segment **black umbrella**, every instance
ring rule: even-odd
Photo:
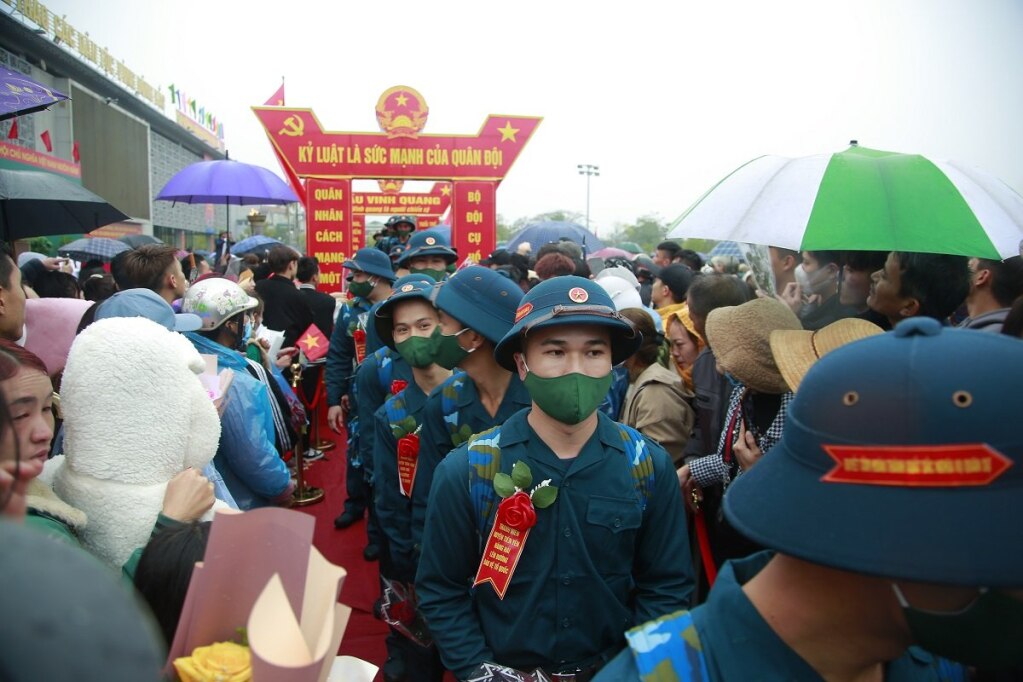
[[[112,206],[99,196],[67,179],[52,173],[37,171],[0,170],[0,233],[6,241],[58,234],[87,233],[106,225],[128,219],[127,215]]]
[[[154,244],[163,244],[163,241],[151,235],[139,234],[133,234],[119,238],[119,240],[133,249],[138,248],[142,246]]]

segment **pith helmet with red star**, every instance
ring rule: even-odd
[[[516,371],[513,355],[521,350],[523,341],[530,331],[541,328],[562,325],[596,325],[608,328],[611,333],[612,361],[616,366],[632,355],[642,342],[642,336],[634,327],[630,321],[619,314],[612,299],[602,287],[591,280],[575,276],[557,276],[540,283],[523,297],[516,314],[515,323],[495,348],[495,357],[498,363],[510,371]]]

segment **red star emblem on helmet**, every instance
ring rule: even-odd
[[[569,299],[576,303],[585,303],[588,299],[589,295],[587,291],[579,286],[571,289],[568,293]]]

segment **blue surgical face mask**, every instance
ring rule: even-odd
[[[247,318],[244,324],[242,336],[242,342],[247,344],[251,338],[253,329],[253,324],[251,320]]]

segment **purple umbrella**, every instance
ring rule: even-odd
[[[155,199],[196,204],[252,205],[293,203],[298,201],[296,195],[281,179],[265,168],[232,160],[218,160],[194,163],[181,170],[169,180]]]
[[[42,110],[60,101],[70,99],[67,95],[43,85],[20,72],[0,66],[0,120],[4,120],[20,115]]]

